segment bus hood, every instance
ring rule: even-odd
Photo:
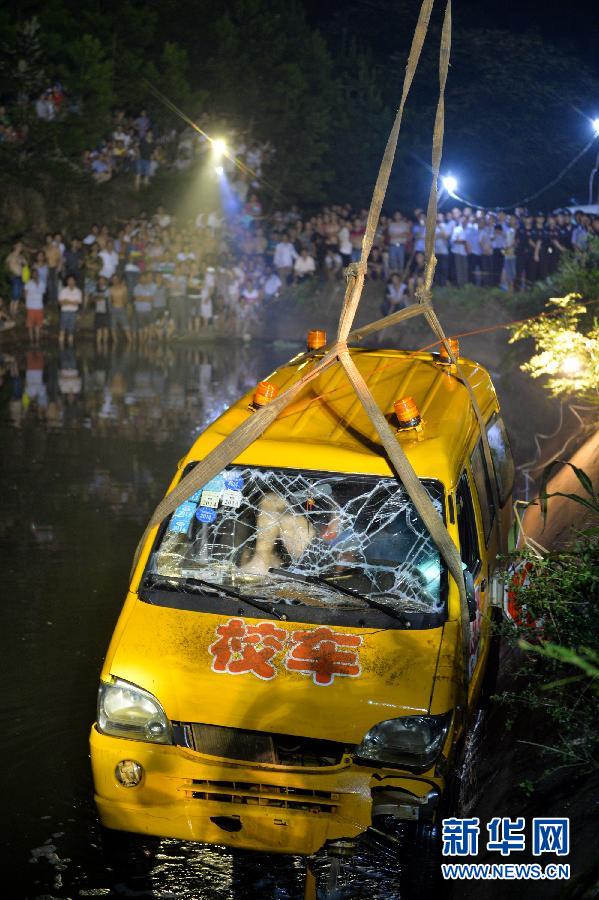
[[[443,627],[420,631],[334,627],[184,611],[157,606],[136,599],[107,658],[102,677],[115,676],[147,689],[159,700],[171,721],[191,722],[357,743],[378,722],[395,717],[428,713]]]

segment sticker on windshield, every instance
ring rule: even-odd
[[[242,490],[244,486],[244,479],[238,471],[233,470],[224,472],[224,484],[226,488],[236,491]]]
[[[363,643],[360,635],[337,632],[326,626],[313,629],[301,629],[289,632],[272,622],[263,622],[256,625],[246,623],[243,619],[233,618],[215,629],[216,640],[209,646],[208,651],[213,657],[211,669],[215,672],[226,674],[252,674],[263,680],[272,680],[283,669],[311,677],[314,684],[320,686],[330,686],[338,676],[360,677],[361,669],[358,649]]]
[[[188,500],[179,505],[173,513],[168,526],[168,531],[176,533],[186,533],[193,518],[196,508],[196,504]]]
[[[224,489],[222,496],[222,502],[223,506],[235,509],[241,505],[244,496],[240,490]]]
[[[202,507],[208,507],[214,509],[218,507],[221,497],[221,492],[209,490],[204,489],[201,493],[200,502]]]
[[[196,517],[200,522],[207,523],[212,523],[216,520],[217,514],[216,510],[213,508],[205,506],[201,506],[197,508]]]

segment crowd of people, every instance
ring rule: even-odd
[[[97,183],[104,183],[120,175],[133,176],[136,189],[148,185],[159,169],[186,170],[195,162],[211,152],[213,141],[207,136],[207,132],[220,135],[226,151],[220,161],[232,182],[235,190],[245,182],[253,189],[259,188],[263,162],[273,151],[269,144],[250,140],[247,136],[229,126],[222,117],[199,116],[200,131],[190,127],[161,129],[144,108],[136,116],[128,116],[123,108],[115,111],[111,131],[96,147],[83,153],[83,166]],[[236,167],[232,160],[241,161],[241,167]]]
[[[342,278],[345,267],[360,256],[368,211],[344,206],[329,206],[304,219],[296,207],[266,215],[256,194],[252,194],[227,217],[217,211],[199,213],[194,221],[180,222],[161,206],[153,216],[142,215],[113,227],[94,224],[86,235],[47,234],[42,247],[16,241],[5,263],[10,282],[10,308],[0,312],[4,318],[18,319],[23,303],[31,344],[39,343],[49,309],[59,311],[59,345],[73,344],[83,310],[93,311],[96,342],[99,347],[123,340],[143,344],[175,336],[214,331],[231,336],[249,335],[265,309],[277,301],[284,290],[295,284]],[[436,279],[437,285],[500,287],[508,291],[522,290],[555,272],[564,253],[583,253],[591,236],[599,236],[599,217],[561,209],[558,213],[530,215],[527,210],[488,212],[457,207],[446,213],[439,212],[435,233]],[[414,299],[424,275],[425,214],[415,210],[412,219],[398,212],[380,218],[368,264],[368,279],[385,283],[383,311],[389,313]]]

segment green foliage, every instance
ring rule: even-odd
[[[594,403],[599,402],[599,324],[595,318],[586,328],[580,324],[588,309],[580,301],[580,295],[569,294],[561,298],[552,298],[548,301],[546,313],[512,328],[510,343],[526,338],[532,338],[535,343],[535,354],[521,368],[529,372],[533,378],[545,377],[552,396],[573,396]]]
[[[590,241],[587,249],[583,255],[568,253],[562,261],[554,282],[559,291],[564,294],[573,293],[580,294],[584,300],[599,300],[599,237],[595,237]]]
[[[45,62],[40,31],[40,23],[36,15],[8,28],[7,36],[0,44],[0,93],[15,97],[19,105],[24,105],[29,95],[34,95],[46,86]]]
[[[558,763],[574,763],[595,767],[599,766],[599,733],[596,726],[599,714],[599,628],[597,620],[599,590],[599,500],[587,474],[573,467],[583,490],[583,495],[573,495],[572,499],[587,505],[585,497],[590,497],[594,517],[593,526],[578,534],[572,548],[550,552],[543,560],[525,552],[524,557],[530,568],[530,577],[516,592],[516,601],[528,613],[527,623],[519,626],[505,623],[499,627],[508,643],[525,650],[514,676],[514,688],[503,692],[499,698],[512,709],[534,714],[549,737],[542,750]],[[547,494],[545,488],[556,466],[552,465],[543,474],[541,495],[547,500],[564,494]]]
[[[554,497],[562,497],[572,500],[591,512],[599,519],[599,494],[595,491],[592,481],[584,470],[564,460],[556,459],[547,465],[542,473],[539,489],[539,500],[544,522],[546,522],[548,510],[548,501]],[[568,466],[573,472],[584,492],[583,495],[558,492],[547,493],[547,486],[556,471],[561,469],[564,465]]]

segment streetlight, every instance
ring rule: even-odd
[[[214,153],[216,157],[220,157],[226,154],[227,150],[227,146],[226,141],[222,138],[217,138],[212,141],[212,148]]]
[[[447,192],[450,196],[454,196],[458,186],[458,182],[456,178],[451,175],[447,175],[442,178],[442,183],[443,187]]]

